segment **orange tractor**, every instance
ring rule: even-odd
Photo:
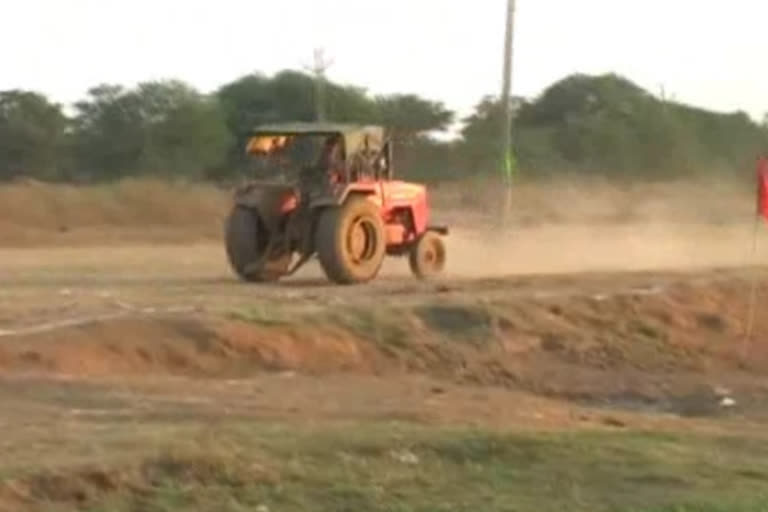
[[[315,255],[328,278],[339,285],[368,282],[377,276],[386,256],[408,256],[413,275],[423,279],[434,277],[443,271],[446,261],[446,250],[443,239],[449,229],[429,224],[430,209],[425,185],[393,180],[392,144],[381,127],[340,125],[320,123],[295,123],[259,127],[251,135],[246,148],[256,178],[235,189],[233,208],[226,223],[226,251],[233,270],[243,280],[257,282],[274,281],[294,273]]]

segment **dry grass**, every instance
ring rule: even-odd
[[[0,188],[0,215],[5,221],[28,227],[55,228],[70,226],[85,227],[105,225],[128,226],[160,224],[183,225],[199,223],[201,219],[220,216],[222,210],[227,204],[228,197],[226,193],[209,185],[144,179],[130,179],[115,184],[88,186],[49,184],[34,182],[9,185]]]
[[[131,179],[113,184],[90,186],[58,185],[30,182],[0,186],[0,244],[5,246],[98,243],[122,240],[183,242],[220,236],[221,223],[229,207],[229,192],[210,185],[145,179]],[[548,182],[521,182],[513,191],[513,222],[518,226],[529,227],[571,224],[607,225],[646,223],[651,224],[690,223],[719,224],[748,221],[753,211],[754,195],[750,188],[735,180],[701,178],[696,180],[647,183],[566,178]],[[441,219],[463,227],[486,225],[499,217],[499,183],[488,179],[471,179],[464,182],[431,186],[432,199]]]
[[[47,243],[65,244],[70,241],[79,243],[84,237],[110,241],[113,234],[135,231],[130,238],[154,240],[158,231],[165,227],[173,240],[173,231],[205,237],[217,235],[227,206],[228,194],[209,185],[144,179],[139,180],[130,179],[114,184],[90,186],[63,185],[29,182],[0,186],[0,237],[4,246]]]

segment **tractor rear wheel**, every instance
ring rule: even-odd
[[[444,270],[446,262],[446,248],[443,239],[436,233],[428,231],[421,235],[411,248],[409,256],[409,262],[412,273],[420,279],[430,279],[440,274]]]
[[[327,277],[336,284],[354,284],[368,282],[377,276],[382,266],[386,251],[385,228],[379,209],[373,202],[361,197],[353,197],[341,206],[330,207],[322,211],[319,218],[315,235],[315,242],[320,263]]]
[[[287,254],[269,259],[261,269],[255,270],[252,267],[260,262],[264,255],[268,242],[267,234],[261,223],[257,211],[241,206],[235,206],[227,220],[225,242],[228,259],[233,270],[243,281],[258,282],[276,281],[287,272],[291,261],[291,255]]]

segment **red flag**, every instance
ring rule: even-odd
[[[768,221],[768,157],[761,157],[758,162],[758,207],[757,214]]]

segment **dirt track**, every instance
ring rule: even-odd
[[[475,299],[628,293],[655,290],[682,279],[705,280],[718,278],[718,273],[727,268],[731,274],[748,278],[752,273],[738,270],[751,260],[743,227],[687,227],[689,237],[671,236],[669,228],[627,226],[602,229],[592,240],[580,227],[521,230],[505,241],[489,234],[470,236],[460,231],[451,237],[449,269],[445,278],[433,283],[419,283],[410,276],[405,260],[389,260],[378,280],[365,286],[339,287],[328,284],[313,260],[296,276],[275,285],[244,285],[232,277],[220,244],[96,246],[72,248],[0,249],[0,331],[112,314],[135,312],[150,308],[159,310],[224,312],[257,304],[288,304],[313,308],[331,302],[374,305],[391,301],[416,303],[446,295]],[[768,260],[768,247],[761,247],[753,261]]]
[[[494,275],[493,267],[484,278],[482,265],[472,265],[462,254],[448,276],[436,282],[422,283],[409,277],[404,261],[391,262],[377,281],[367,286],[339,287],[327,284],[314,263],[296,277],[274,285],[247,285],[233,279],[218,245],[208,244],[195,246],[111,247],[1,250],[0,330],[1,368],[14,372],[14,361],[46,360],[53,348],[34,355],[32,349],[13,352],[27,344],[59,348],[47,367],[86,375],[94,368],[142,371],[142,362],[119,362],[121,354],[129,360],[130,347],[154,347],[158,338],[176,339],[180,347],[200,339],[196,332],[210,330],[242,347],[229,355],[236,360],[238,350],[260,350],[254,370],[265,364],[266,353],[272,351],[271,365],[301,372],[350,368],[383,368],[371,351],[379,352],[380,336],[394,338],[393,344],[432,339],[439,345],[456,331],[477,331],[483,345],[496,338],[507,347],[505,354],[480,354],[485,359],[501,358],[524,374],[534,388],[555,368],[550,360],[541,360],[541,369],[521,355],[553,343],[582,354],[584,365],[611,364],[622,357],[602,356],[591,362],[585,354],[595,350],[626,351],[640,359],[624,361],[615,369],[618,374],[637,370],[654,372],[652,365],[660,363],[690,369],[691,355],[681,349],[700,351],[705,340],[713,340],[718,350],[709,348],[705,358],[715,364],[719,358],[737,359],[744,332],[751,281],[760,280],[759,302],[768,276],[760,269],[741,269],[725,257],[720,260],[724,269],[688,268],[683,270],[646,260],[649,270],[630,272],[594,272]],[[221,362],[194,363],[199,354],[181,351],[189,361],[166,369],[171,373],[223,367]],[[451,374],[455,369],[425,358],[401,363],[430,366],[432,375]],[[765,319],[758,309],[756,330],[759,339]],[[643,355],[642,348],[652,342],[659,354]],[[576,384],[563,377],[561,385],[544,386],[554,390]],[[44,370],[44,364],[20,364],[22,369]],[[589,388],[599,387],[600,376],[591,375]],[[572,252],[558,252],[565,268]],[[546,263],[544,259],[529,262],[529,269]],[[624,259],[621,253],[613,255],[616,265]],[[521,374],[510,377],[507,383],[522,379]],[[487,382],[485,371],[474,377]],[[448,359],[467,356],[443,353]],[[578,361],[566,361],[578,369]],[[357,355],[349,359],[349,349]]]

